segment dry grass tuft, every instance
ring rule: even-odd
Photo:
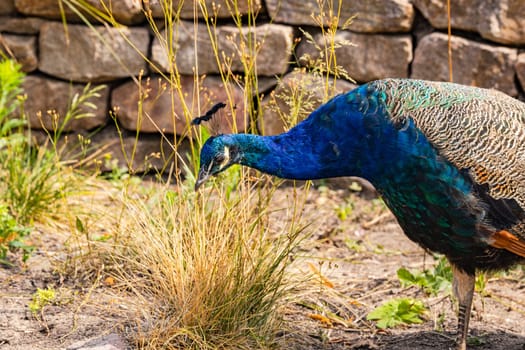
[[[285,233],[275,237],[268,227],[269,203],[273,193],[273,186],[257,184],[243,185],[226,199],[224,189],[199,195],[187,186],[174,190],[166,187],[146,199],[123,198],[125,210],[119,229],[121,235],[132,237],[125,246],[118,247],[114,257],[117,268],[115,278],[132,296],[137,316],[135,342],[141,348],[164,348],[168,349],[191,348],[250,348],[271,342],[272,336],[279,327],[280,321],[277,310],[284,300],[290,287],[284,281],[290,254],[298,244],[301,228],[297,227],[295,218],[289,218]]]

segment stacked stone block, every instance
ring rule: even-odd
[[[249,11],[257,13],[257,26],[238,28],[231,16],[231,0],[207,0],[202,3],[210,14],[215,14],[216,37],[212,41],[200,9],[198,22],[193,22],[194,1],[173,2],[182,19],[171,34],[160,28],[160,37],[154,35],[144,13],[151,13],[162,26],[163,9],[158,0],[115,0],[106,2],[119,26],[97,25],[87,26],[71,8],[64,6],[68,23],[64,28],[57,0],[1,0],[0,5],[0,50],[19,61],[28,76],[24,85],[28,97],[25,109],[34,130],[54,127],[46,117],[52,108],[62,116],[72,96],[81,92],[86,83],[107,85],[95,102],[97,109],[94,117],[70,121],[65,130],[89,134],[95,129],[100,132],[92,139],[118,158],[124,159],[112,114],[123,130],[125,142],[134,142],[137,129],[144,135],[139,138],[142,159],[128,165],[140,172],[151,165],[158,166],[163,162],[149,155],[167,152],[159,132],[172,136],[180,146],[192,134],[187,114],[198,115],[218,102],[229,101],[228,105],[210,125],[214,133],[248,129],[249,121],[245,108],[252,108],[242,89],[243,66],[239,57],[239,36],[253,37],[255,45],[243,52],[257,51],[258,88],[262,95],[256,126],[268,134],[281,132],[285,128],[280,115],[290,107],[278,99],[299,86],[312,90],[323,83],[300,67],[308,65],[304,58],[314,60],[322,58],[317,47],[322,47],[327,40],[319,26],[337,26],[338,30],[333,39],[336,44],[337,64],[358,83],[389,77],[405,77],[448,81],[447,28],[446,0],[391,0],[343,1],[340,9],[336,0],[332,8],[319,9],[318,0],[237,0],[237,9],[244,19]],[[452,45],[454,82],[497,89],[522,99],[525,83],[525,0],[452,0]],[[239,75],[241,84],[225,89],[219,74],[225,69],[217,64],[216,53],[228,59],[230,69]],[[176,65],[182,94],[174,94],[165,74]],[[340,78],[332,93],[350,90],[354,85]],[[97,8],[104,10],[100,0],[88,0]],[[166,54],[169,45],[177,51],[174,58]],[[331,10],[341,14],[337,19],[326,16]],[[316,96],[312,108],[322,102],[322,96]],[[139,110],[138,101],[143,97],[144,102]]]

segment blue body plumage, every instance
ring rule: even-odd
[[[456,291],[460,302],[460,336],[458,348],[464,350],[475,270],[505,268],[525,257],[525,140],[525,105],[501,93],[453,84],[400,79],[373,82],[336,97],[320,107],[305,120],[287,132],[277,136],[260,136],[244,134],[222,135],[209,139],[201,150],[201,168],[197,187],[207,178],[237,163],[283,178],[304,180],[345,176],[357,176],[369,180],[382,196],[408,237],[426,249],[444,254],[454,266]]]

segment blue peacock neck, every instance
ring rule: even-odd
[[[248,134],[242,134],[230,135],[239,148],[241,154],[240,163],[247,166],[252,167],[269,174],[288,179],[306,180],[346,176],[356,176],[370,178],[376,170],[378,164],[367,159],[370,154],[377,151],[369,148],[377,148],[371,137],[369,129],[374,132],[378,129],[375,124],[387,122],[384,117],[377,120],[375,112],[372,117],[373,121],[363,117],[363,113],[353,105],[362,105],[363,100],[368,101],[367,96],[360,96],[366,92],[356,91],[355,93],[337,96],[328,104],[322,106],[311,114],[308,118],[285,133],[273,136],[260,136]]]
[[[287,179],[306,180],[326,178],[351,175],[356,176],[362,176],[352,165],[355,163],[351,152],[337,149],[337,145],[318,140],[302,130],[298,129],[290,132],[274,136],[261,136],[249,134],[240,134],[232,135],[233,141],[239,148],[241,154],[240,164],[257,169],[265,173]],[[327,162],[325,149],[329,147],[335,158]]]
[[[240,164],[257,169],[265,173],[277,176],[281,178],[303,180],[318,178],[323,177],[318,168],[307,159],[313,158],[297,141],[303,142],[308,141],[304,139],[300,140],[294,139],[293,135],[285,133],[277,136],[261,136],[249,134],[239,134],[231,135],[235,143],[239,148],[241,155]]]

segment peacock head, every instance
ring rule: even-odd
[[[232,165],[240,162],[241,158],[240,148],[233,135],[218,135],[220,136],[211,137],[206,141],[201,150],[200,157],[200,168],[195,186],[195,191],[212,176],[214,176],[230,167]]]

